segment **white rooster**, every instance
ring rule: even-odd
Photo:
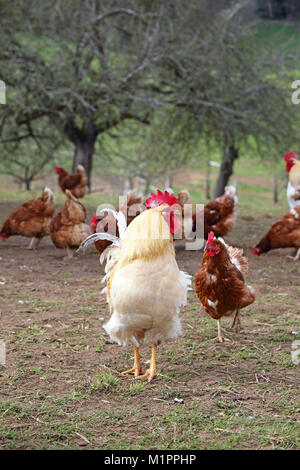
[[[177,229],[178,225],[176,214],[178,207],[176,197],[166,191],[162,192],[158,190],[157,194],[153,194],[147,199],[146,205],[150,209],[138,215],[127,228],[123,213],[109,210],[118,221],[119,238],[107,233],[96,233],[87,238],[83,243],[83,247],[100,239],[107,239],[113,242],[103,253],[100,258],[101,263],[107,257],[105,280],[107,284],[107,297],[112,316],[107,323],[102,325],[112,340],[123,346],[132,344],[134,348],[134,366],[121,374],[132,374],[140,378],[147,377],[150,382],[156,374],[156,349],[159,344],[169,339],[173,339],[182,333],[181,323],[179,315],[181,306],[185,305],[187,300],[187,292],[191,283],[191,276],[179,270],[175,257],[172,235]],[[143,339],[151,345],[152,351],[149,369],[144,373],[140,357],[139,348]]]

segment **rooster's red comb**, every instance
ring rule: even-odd
[[[170,193],[166,190],[163,192],[158,189],[157,194],[151,193],[150,197],[147,199],[145,203],[148,208],[151,208],[159,206],[165,204],[169,204],[167,205],[172,206],[178,204],[178,202],[174,194]]]
[[[295,152],[289,152],[285,154],[284,159],[286,162],[290,160],[292,158],[298,159],[296,158],[298,158],[298,154]]]
[[[208,235],[208,239],[206,245],[206,246],[210,246],[208,245],[213,241],[214,237],[214,232],[211,231]]]

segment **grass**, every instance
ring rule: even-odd
[[[9,202],[13,201],[21,203],[25,202],[29,199],[37,197],[41,195],[41,190],[32,190],[28,191],[22,190],[0,189],[0,202]],[[93,193],[85,196],[84,202],[85,206],[89,209],[94,210],[101,204],[112,204],[114,207],[118,202],[118,196],[104,196],[99,193]],[[56,204],[59,206],[63,206],[65,201],[65,195],[61,192],[56,192],[55,195]],[[0,177],[0,182],[2,178],[4,177]]]
[[[109,390],[118,389],[120,385],[120,381],[119,380],[113,373],[109,372],[109,373],[102,374],[97,376],[95,380],[91,383],[91,393],[96,393],[105,390]]]
[[[299,54],[300,35],[300,31],[293,23],[289,23],[281,21],[260,21],[257,26],[256,31],[255,40],[264,44],[264,46],[268,47],[276,51],[280,48],[284,48],[286,52],[293,54]]]
[[[219,345],[210,341],[216,332],[216,324],[210,317],[199,315],[199,305],[193,293],[189,294],[189,303],[183,314],[185,333],[181,339],[159,348],[159,366],[164,366],[155,382],[137,381],[133,378],[121,376],[119,372],[132,364],[132,351],[106,344],[98,323],[98,318],[105,306],[98,307],[98,301],[89,285],[73,291],[72,302],[79,307],[83,297],[81,290],[85,293],[85,302],[93,305],[94,313],[87,323],[79,309],[75,315],[68,308],[68,302],[55,297],[55,285],[61,281],[53,278],[38,302],[34,302],[35,307],[41,310],[39,320],[25,327],[14,328],[14,323],[25,322],[28,315],[16,316],[10,328],[5,325],[8,317],[4,316],[4,330],[8,333],[10,362],[0,370],[2,382],[0,410],[0,448],[11,449],[141,449],[211,449],[299,449],[299,414],[300,404],[297,384],[299,367],[292,364],[290,355],[291,331],[297,323],[299,312],[296,293],[299,287],[288,296],[281,296],[284,290],[283,285],[279,291],[269,280],[265,293],[258,296],[257,302],[243,313],[243,324],[246,331],[240,335],[230,334],[231,343]],[[287,313],[278,315],[276,309],[285,307]],[[42,326],[47,322],[54,324],[51,330]],[[8,296],[12,306],[16,296]],[[148,347],[143,353],[143,357],[148,358]],[[50,289],[51,297],[45,298]]]

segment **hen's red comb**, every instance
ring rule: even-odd
[[[178,202],[174,194],[170,193],[166,190],[163,192],[158,189],[157,194],[151,193],[150,197],[147,199],[145,203],[148,208],[151,208],[159,206],[165,204],[169,204],[167,205],[172,206],[178,204]]]
[[[96,222],[98,217],[96,213],[92,218],[90,222],[90,225],[93,226]]]
[[[214,232],[211,231],[208,235],[208,239],[206,245],[206,246],[210,246],[208,245],[213,241],[214,237]]]
[[[107,220],[108,216],[105,216],[100,220],[98,215],[96,213],[91,220],[90,224],[92,228],[96,231],[98,230],[99,231],[103,229],[107,223],[106,218]]]
[[[284,159],[287,163],[291,158],[293,158],[297,159],[298,158],[298,154],[295,152],[289,152],[285,154]]]
[[[90,225],[94,231],[95,233],[97,230],[97,219],[98,217],[96,213],[92,218],[90,222]]]

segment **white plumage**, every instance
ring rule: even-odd
[[[149,381],[155,376],[155,369],[156,346],[162,342],[176,337],[181,334],[180,307],[185,305],[187,300],[187,292],[191,283],[191,276],[179,270],[175,257],[173,242],[168,225],[163,216],[163,211],[166,206],[160,206],[146,211],[137,216],[126,229],[118,213],[111,212],[116,217],[121,240],[107,238],[114,242],[114,246],[108,247],[102,255],[101,260],[107,259],[105,270],[106,274],[103,280],[108,283],[106,291],[112,317],[103,326],[112,340],[123,346],[131,344],[135,347],[135,367],[124,373],[133,373],[138,376],[149,376]],[[138,348],[143,340],[152,346],[152,355],[150,369],[142,375]],[[98,237],[102,239],[110,234],[104,233],[95,234],[85,241],[84,247]]]
[[[158,257],[154,260],[148,261],[137,259],[116,271],[112,280],[110,294],[112,312],[112,318],[103,326],[112,339],[123,346],[131,342],[138,347],[143,337],[149,344],[157,344],[168,339],[175,338],[182,333],[179,315],[179,307],[186,304],[188,284],[191,282],[184,273],[179,270],[173,254],[171,250],[164,255]]]
[[[287,190],[287,198],[290,209],[294,209],[295,207],[300,206],[300,198],[299,200],[300,192],[300,187],[295,187],[291,184],[290,180],[288,183]],[[299,197],[297,198],[299,199],[295,199],[295,196]]]
[[[113,340],[123,346],[131,343],[138,346],[143,338],[150,344],[158,344],[165,340],[178,337],[182,332],[179,314],[180,307],[186,304],[188,287],[191,283],[190,276],[179,270],[174,253],[173,244],[170,240],[169,228],[157,209],[151,209],[144,213],[140,214],[125,231],[118,231],[123,234],[120,243],[121,248],[107,248],[107,261],[105,269],[106,275],[104,279],[107,283],[123,252],[122,245],[126,249],[126,239],[131,245],[133,237],[136,237],[136,244],[147,245],[151,237],[151,232],[148,239],[138,238],[139,226],[145,228],[147,224],[151,226],[154,214],[159,216],[164,226],[160,233],[165,241],[166,249],[155,257],[141,256],[125,264],[114,271],[110,287],[110,304],[112,315],[109,321],[103,327]],[[168,237],[166,240],[166,232],[168,230]],[[134,228],[138,228],[133,235]]]

